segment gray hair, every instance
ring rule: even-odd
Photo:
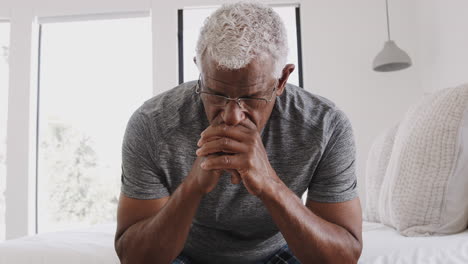
[[[288,51],[287,34],[283,21],[275,11],[270,7],[258,2],[239,2],[237,3],[225,4],[215,11],[206,19],[200,32],[196,48],[196,52],[197,64],[200,71],[202,70],[202,55],[208,55],[217,62],[219,68],[230,70],[239,69],[245,67],[255,58],[264,58],[269,57],[273,58],[274,64],[274,68],[273,77],[277,78],[281,77],[283,67],[285,66]]]

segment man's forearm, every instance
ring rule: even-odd
[[[316,215],[303,204],[300,198],[295,195],[284,183],[279,180],[269,185],[263,192],[260,197],[288,244],[290,248],[297,258],[303,263],[356,263],[360,254],[360,241],[344,228],[335,224],[329,222]]]
[[[183,249],[185,243],[194,217],[202,197],[202,194],[194,191],[188,177],[175,191],[158,214],[144,220],[138,222],[127,229],[118,239],[116,243],[116,248],[122,263],[169,263],[178,256]]]

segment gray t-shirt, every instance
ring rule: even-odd
[[[333,103],[296,86],[288,84],[283,94],[277,98],[270,118],[261,133],[262,140],[272,167],[284,183],[299,197],[308,189],[308,199],[319,202],[332,203],[347,201],[357,197],[357,191],[355,169],[355,145],[351,124],[343,112],[335,107]],[[195,82],[189,82],[178,86],[145,102],[130,118],[123,142],[122,157],[122,192],[129,197],[139,199],[156,199],[171,195],[189,173],[196,156],[197,143],[201,132],[209,126],[201,99],[195,92]],[[261,200],[250,194],[242,184],[231,184],[229,175],[224,174],[213,191],[203,197],[193,221],[183,252],[199,263],[253,263],[264,259],[275,252],[286,242]]]

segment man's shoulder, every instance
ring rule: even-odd
[[[324,133],[329,133],[335,128],[338,123],[348,123],[349,121],[345,113],[330,100],[322,96],[310,92],[297,86],[288,83],[283,94],[278,98],[278,102],[275,106],[275,112],[283,118],[287,119],[289,124],[296,126],[300,126],[306,129],[310,129],[314,131],[320,131]]]

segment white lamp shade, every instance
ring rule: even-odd
[[[397,46],[394,41],[390,40],[385,42],[383,50],[376,56],[373,62],[373,70],[380,72],[385,72],[396,71],[408,68],[412,65],[412,61],[408,54]]]

